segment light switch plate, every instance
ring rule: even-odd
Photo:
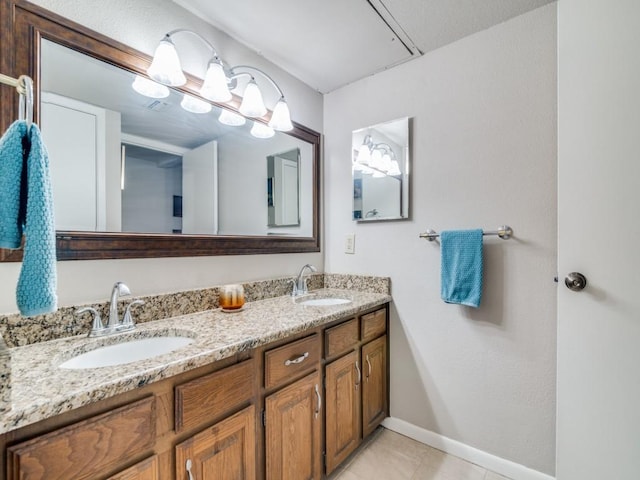
[[[355,252],[355,235],[356,234],[352,233],[351,234],[347,234],[345,238],[345,253],[350,254],[354,254]]]

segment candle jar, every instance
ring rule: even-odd
[[[219,304],[222,310],[228,312],[237,311],[242,308],[245,302],[243,285],[237,284],[233,284],[231,285],[227,285],[220,287]]]

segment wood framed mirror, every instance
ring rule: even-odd
[[[92,231],[65,227],[56,230],[58,260],[136,258],[232,255],[320,252],[320,134],[294,122],[294,129],[286,134],[277,132],[293,142],[292,146],[285,144],[287,149],[302,145],[303,152],[308,152],[306,172],[300,176],[307,182],[300,185],[301,206],[307,205],[308,214],[303,217],[304,229],[282,230],[269,230],[267,211],[267,174],[264,154],[257,155],[265,177],[259,187],[265,191],[258,199],[261,211],[254,216],[260,218],[265,228],[245,231],[240,227],[216,229],[211,234],[206,228],[193,229],[194,233],[170,233],[174,231],[182,232],[182,227],[160,232],[145,231],[140,233],[134,227],[125,232],[120,222],[116,228],[98,227]],[[11,76],[28,75],[34,79],[34,119],[41,126],[46,143],[46,132],[41,123],[43,96],[40,87],[47,68],[42,59],[44,45],[51,44],[76,52],[96,62],[102,62],[134,77],[139,74],[144,76],[151,60],[149,56],[85,27],[23,0],[0,0],[1,37],[0,42],[0,72]],[[3,85],[0,89],[1,108],[0,115],[0,130],[4,132],[17,117],[16,91]],[[201,80],[187,74],[187,85],[174,89],[176,95],[198,96]],[[185,213],[187,196],[174,194],[166,198],[171,204],[171,216],[177,217],[175,207],[179,205],[180,217]],[[0,261],[20,261],[22,251],[0,250]],[[239,104],[238,97],[228,104],[220,105],[209,102],[214,109],[236,112]],[[255,207],[239,205],[240,210],[230,213],[231,218],[245,217]],[[225,206],[221,205],[219,211],[230,212]],[[271,152],[278,151],[279,147],[270,146]],[[226,191],[238,190],[227,185]]]

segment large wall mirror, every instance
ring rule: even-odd
[[[352,131],[353,210],[353,220],[360,222],[407,219],[409,215],[409,118],[403,118]]]
[[[143,90],[150,57],[22,0],[1,0],[2,18],[13,18],[12,32],[3,30],[0,50],[2,71],[14,75],[25,73],[34,78],[36,87],[36,114],[50,158],[59,259],[120,258],[303,252],[319,251],[319,134],[297,124],[293,131],[260,139],[250,132],[257,122],[239,116],[234,105],[217,105],[197,97],[200,80],[191,77],[185,87],[152,93]],[[2,128],[6,128],[15,118],[15,93],[2,91]],[[17,255],[5,252],[4,260],[16,260]]]

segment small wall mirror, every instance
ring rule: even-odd
[[[352,136],[353,207],[353,220],[360,222],[406,219],[409,217],[409,118],[407,117],[353,131]]]

